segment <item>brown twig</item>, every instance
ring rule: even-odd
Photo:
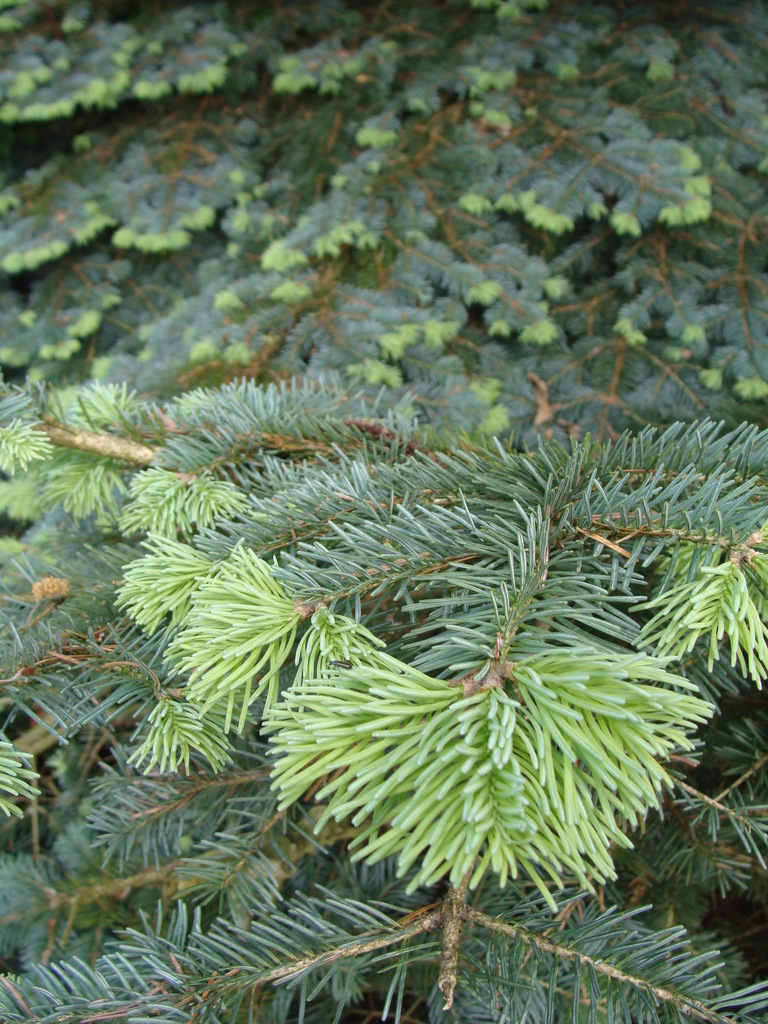
[[[675,780],[677,786],[692,797],[701,801],[722,815],[735,819],[743,824],[747,830],[751,829],[752,822],[747,814],[740,813],[737,809],[730,808],[724,805],[721,801],[722,797],[711,797],[703,793],[681,780]]]
[[[265,972],[253,982],[260,986],[272,982],[285,980],[299,975],[311,968],[354,957],[400,943],[419,934],[439,927],[441,922],[441,910],[436,910],[418,917],[410,924],[379,936],[369,935],[360,936],[358,940],[320,954],[313,955]]]
[[[627,558],[631,557],[631,552],[610,540],[596,533],[588,531],[576,525],[576,532],[594,541]]]
[[[457,888],[451,887],[441,906],[440,912],[442,927],[442,948],[440,968],[437,985],[444,998],[443,1010],[447,1011],[452,1008],[454,993],[457,982],[458,956],[459,956],[461,924],[467,913],[466,897],[472,870],[470,870]]]
[[[495,688],[503,688],[505,680],[510,677],[511,667],[506,663],[493,660],[484,675],[478,680],[479,670],[473,670],[456,679],[448,681],[449,685],[462,686],[464,696],[467,697],[484,690]]]
[[[533,423],[534,426],[540,426],[552,422],[554,418],[554,413],[553,408],[549,401],[548,394],[548,386],[546,382],[540,378],[536,373],[531,372],[526,375],[526,379],[532,384],[534,390],[536,403],[536,411]]]
[[[139,465],[148,465],[152,463],[156,454],[155,449],[129,439],[106,434],[100,434],[60,424],[42,424],[37,429],[46,434],[54,445],[133,463]]]

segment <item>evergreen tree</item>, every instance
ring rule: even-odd
[[[248,5],[0,3],[1,304],[0,507],[13,525],[1,544],[4,733],[0,734],[0,1021],[531,1021],[764,1022],[768,1003],[764,955],[768,825],[768,462],[766,332],[768,321],[765,64],[768,15],[762,6],[608,6],[504,0]]]

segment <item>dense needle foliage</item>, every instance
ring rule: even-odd
[[[0,1017],[3,1021],[344,1022],[760,1022],[768,1010],[768,707],[763,688],[768,669],[768,9],[744,3],[599,4],[513,0],[193,4],[0,2],[0,515],[3,729],[0,748]]]

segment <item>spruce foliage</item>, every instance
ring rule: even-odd
[[[0,307],[0,507],[12,527],[0,543],[4,733],[0,734],[0,1019],[10,1023],[114,1020],[188,1022],[519,1021],[760,1023],[768,1011],[764,916],[768,830],[768,497],[765,47],[768,17],[760,5],[604,5],[476,0],[193,5],[0,3],[0,267],[5,280]]]

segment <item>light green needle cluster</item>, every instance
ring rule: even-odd
[[[40,793],[34,784],[39,777],[38,773],[29,766],[27,755],[22,754],[14,748],[13,744],[4,739],[0,739],[0,810],[7,816],[22,817],[22,812],[15,802],[19,798],[30,800]]]
[[[36,429],[34,425],[21,419],[15,419],[0,428],[0,470],[11,474],[18,469],[25,470],[30,463],[37,460],[47,459],[51,455],[53,448],[45,434]]]
[[[624,819],[636,824],[650,807],[658,806],[660,789],[672,781],[659,762],[675,749],[691,749],[686,733],[711,715],[710,706],[690,693],[696,687],[667,671],[660,659],[574,649],[549,651],[506,667],[506,687],[490,686],[465,695],[461,687],[428,676],[381,654],[382,666],[342,670],[336,678],[310,680],[286,692],[266,723],[277,755],[274,784],[281,792],[281,806],[288,806],[319,782],[318,799],[326,804],[317,829],[329,819],[350,818],[361,830],[352,844],[356,857],[375,862],[395,853],[400,874],[417,865],[410,888],[448,876],[455,885],[471,870],[473,887],[490,866],[503,884],[523,868],[550,900],[542,873],[561,887],[564,875],[573,874],[584,888],[614,875],[608,844],[631,845],[619,827]]]
[[[247,508],[247,499],[235,486],[227,481],[217,479],[208,471],[190,477],[153,467],[133,475],[129,496],[120,521],[121,528],[127,533],[144,530],[171,537],[179,535],[190,536],[199,529],[212,525],[217,516],[230,516]]]
[[[640,637],[640,644],[655,645],[659,653],[680,656],[691,651],[700,637],[708,638],[707,664],[710,671],[719,654],[719,643],[726,635],[731,646],[731,666],[738,664],[742,672],[749,675],[760,688],[768,670],[768,627],[762,620],[759,608],[763,603],[762,593],[752,594],[743,566],[736,560],[729,560],[720,565],[703,567],[694,579],[663,592],[639,607],[660,609],[645,626]],[[761,579],[768,577],[768,558],[758,553],[752,556],[753,572]]]
[[[591,800],[577,808],[567,798],[568,790],[562,787],[553,759],[553,750],[562,751],[566,764],[585,766],[590,772],[589,786],[605,811],[615,810],[635,824],[650,805],[656,805],[659,787],[672,782],[660,763],[673,749],[691,749],[685,732],[712,716],[711,706],[693,694],[697,687],[684,678],[666,671],[665,662],[642,654],[611,654],[580,649],[542,653],[514,665],[514,684],[526,710],[526,732],[531,741],[532,766],[537,769],[553,810],[570,822],[591,811]],[[647,685],[660,682],[665,688]]]
[[[314,612],[310,621],[310,627],[301,638],[297,646],[295,657],[297,669],[297,680],[318,678],[334,668],[334,663],[348,664],[355,667],[377,663],[384,642],[364,626],[347,616],[329,612],[323,605]]]
[[[153,770],[177,772],[182,766],[188,774],[191,751],[199,751],[207,757],[215,771],[232,761],[224,727],[224,711],[222,707],[207,708],[204,718],[199,707],[192,703],[165,697],[157,703],[148,717],[149,730],[144,741],[129,758],[129,763],[141,764],[146,761],[144,775]]]
[[[46,464],[44,478],[41,484],[44,507],[52,507],[60,503],[65,511],[78,518],[94,515],[113,522],[119,512],[119,503],[126,491],[124,464],[117,459],[107,458],[84,451],[67,452],[57,447]]]
[[[237,730],[244,729],[249,705],[266,691],[267,707],[271,707],[277,699],[278,671],[291,652],[302,614],[270,573],[268,564],[240,544],[231,553],[191,596],[191,606],[182,630],[168,649],[166,656],[176,671],[188,675],[187,695],[206,710],[223,702],[226,707],[224,729],[229,730],[236,708],[238,712]]]
[[[124,582],[116,601],[117,606],[123,609],[148,633],[156,631],[167,615],[171,614],[170,627],[177,626],[185,619],[190,607],[191,596],[211,571],[212,563],[207,557],[193,547],[165,537],[151,535],[142,543],[149,553],[127,565],[124,570]]]

